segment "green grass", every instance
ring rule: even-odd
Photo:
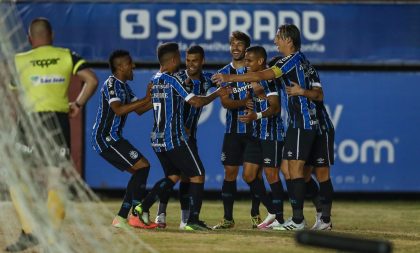
[[[301,246],[296,244],[294,238],[294,232],[270,231],[251,230],[251,225],[249,212],[250,208],[250,201],[236,201],[234,209],[234,217],[236,224],[234,229],[222,231],[196,232],[178,231],[180,216],[179,204],[177,200],[171,199],[168,208],[168,228],[153,231],[136,229],[135,233],[139,234],[140,238],[160,252],[190,252],[286,252],[334,252],[336,251]],[[420,252],[420,201],[335,201],[333,208],[333,231],[363,238],[389,240],[394,244],[394,252]],[[212,226],[219,222],[223,216],[223,206],[221,201],[204,201],[202,209],[201,217],[208,225]],[[305,215],[308,226],[313,226],[315,211],[310,202],[305,202]],[[119,202],[108,202],[109,207],[116,213],[119,207]],[[291,213],[290,204],[285,202],[285,218],[289,217]],[[155,217],[157,203],[151,211],[151,218]],[[266,214],[262,205],[260,209],[262,216]]]

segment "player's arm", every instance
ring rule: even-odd
[[[219,87],[217,90],[206,96],[195,96],[190,100],[187,102],[190,103],[192,106],[197,107],[201,107],[206,105],[210,103],[215,99],[220,96],[220,97],[227,96],[227,98],[230,92],[230,88],[228,87]]]
[[[80,107],[86,104],[88,100],[95,92],[98,85],[98,80],[95,74],[87,65],[85,61],[79,56],[73,52],[72,57],[74,67],[73,68],[73,74],[77,76],[83,83],[83,87],[76,100],[70,103],[70,109],[69,116],[72,117],[76,116],[80,112]]]
[[[151,100],[150,96],[147,96],[143,98],[135,101],[128,104],[123,104],[118,100],[112,101],[110,105],[111,108],[117,116],[122,116],[127,114],[133,111],[135,111],[139,114],[146,112],[146,111],[151,109]],[[136,111],[138,110],[139,112]]]
[[[247,110],[248,113],[244,115],[240,116],[238,116],[238,118],[241,122],[248,123],[261,118],[273,116],[274,115],[280,113],[280,106],[279,102],[278,95],[277,93],[270,93],[272,94],[267,94],[267,99],[270,105],[266,110],[258,113],[252,110]]]
[[[214,82],[221,86],[222,83],[235,82],[256,82],[264,80],[270,80],[275,78],[281,76],[281,74],[278,76],[272,68],[271,68],[256,72],[250,72],[243,74],[238,75],[224,74],[220,74],[220,73],[213,75],[212,80]]]
[[[312,85],[312,89],[304,89],[298,84],[294,82],[290,82],[292,86],[288,86],[285,88],[286,92],[289,96],[304,96],[314,101],[322,101],[324,96],[322,88],[319,84],[319,86]]]
[[[237,109],[243,107],[247,107],[247,105],[252,99],[251,100],[251,96],[247,91],[247,94],[245,98],[241,100],[235,100],[230,98],[228,94],[221,96],[220,97],[222,106],[227,109]]]
[[[144,98],[143,99],[147,98],[149,99],[149,103],[146,103],[134,111],[139,115],[141,115],[146,112],[153,108],[153,106],[151,96],[151,90],[153,86],[153,83],[149,83],[147,87],[146,94]]]

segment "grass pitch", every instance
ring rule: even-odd
[[[168,207],[167,222],[167,228],[153,231],[136,229],[136,233],[147,243],[160,252],[190,252],[265,252],[269,253],[276,252],[337,252],[333,250],[320,249],[300,246],[295,243],[294,232],[286,231],[263,231],[251,229],[250,214],[250,201],[236,201],[234,208],[234,217],[236,224],[235,229],[220,231],[198,232],[179,231],[178,227],[180,219],[179,200],[171,199]],[[333,231],[363,238],[390,240],[393,244],[393,252],[420,252],[420,201],[335,201],[333,208]],[[221,201],[204,201],[201,217],[209,226],[213,226],[220,221],[223,216],[223,206]],[[310,202],[305,202],[305,217],[309,227],[313,225],[315,210]],[[108,203],[111,210],[118,212],[120,203],[113,201]],[[286,219],[292,214],[290,206],[287,201],[284,206]],[[156,211],[156,203],[150,213],[154,219]],[[263,206],[259,208],[264,219],[266,213]]]

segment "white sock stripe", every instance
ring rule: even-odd
[[[189,146],[187,142],[185,142],[186,145],[193,159],[195,164],[196,164],[197,169],[199,173],[199,175],[202,175],[202,173],[198,164]]]
[[[122,158],[132,167],[134,165],[132,164],[119,152],[117,151],[119,150],[115,149],[112,145],[109,146]]]

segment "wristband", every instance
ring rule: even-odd
[[[261,112],[257,112],[256,114],[257,116],[257,120],[262,118],[262,113]]]
[[[83,105],[81,105],[76,101],[75,100],[75,105],[79,108],[83,107],[81,106]]]

